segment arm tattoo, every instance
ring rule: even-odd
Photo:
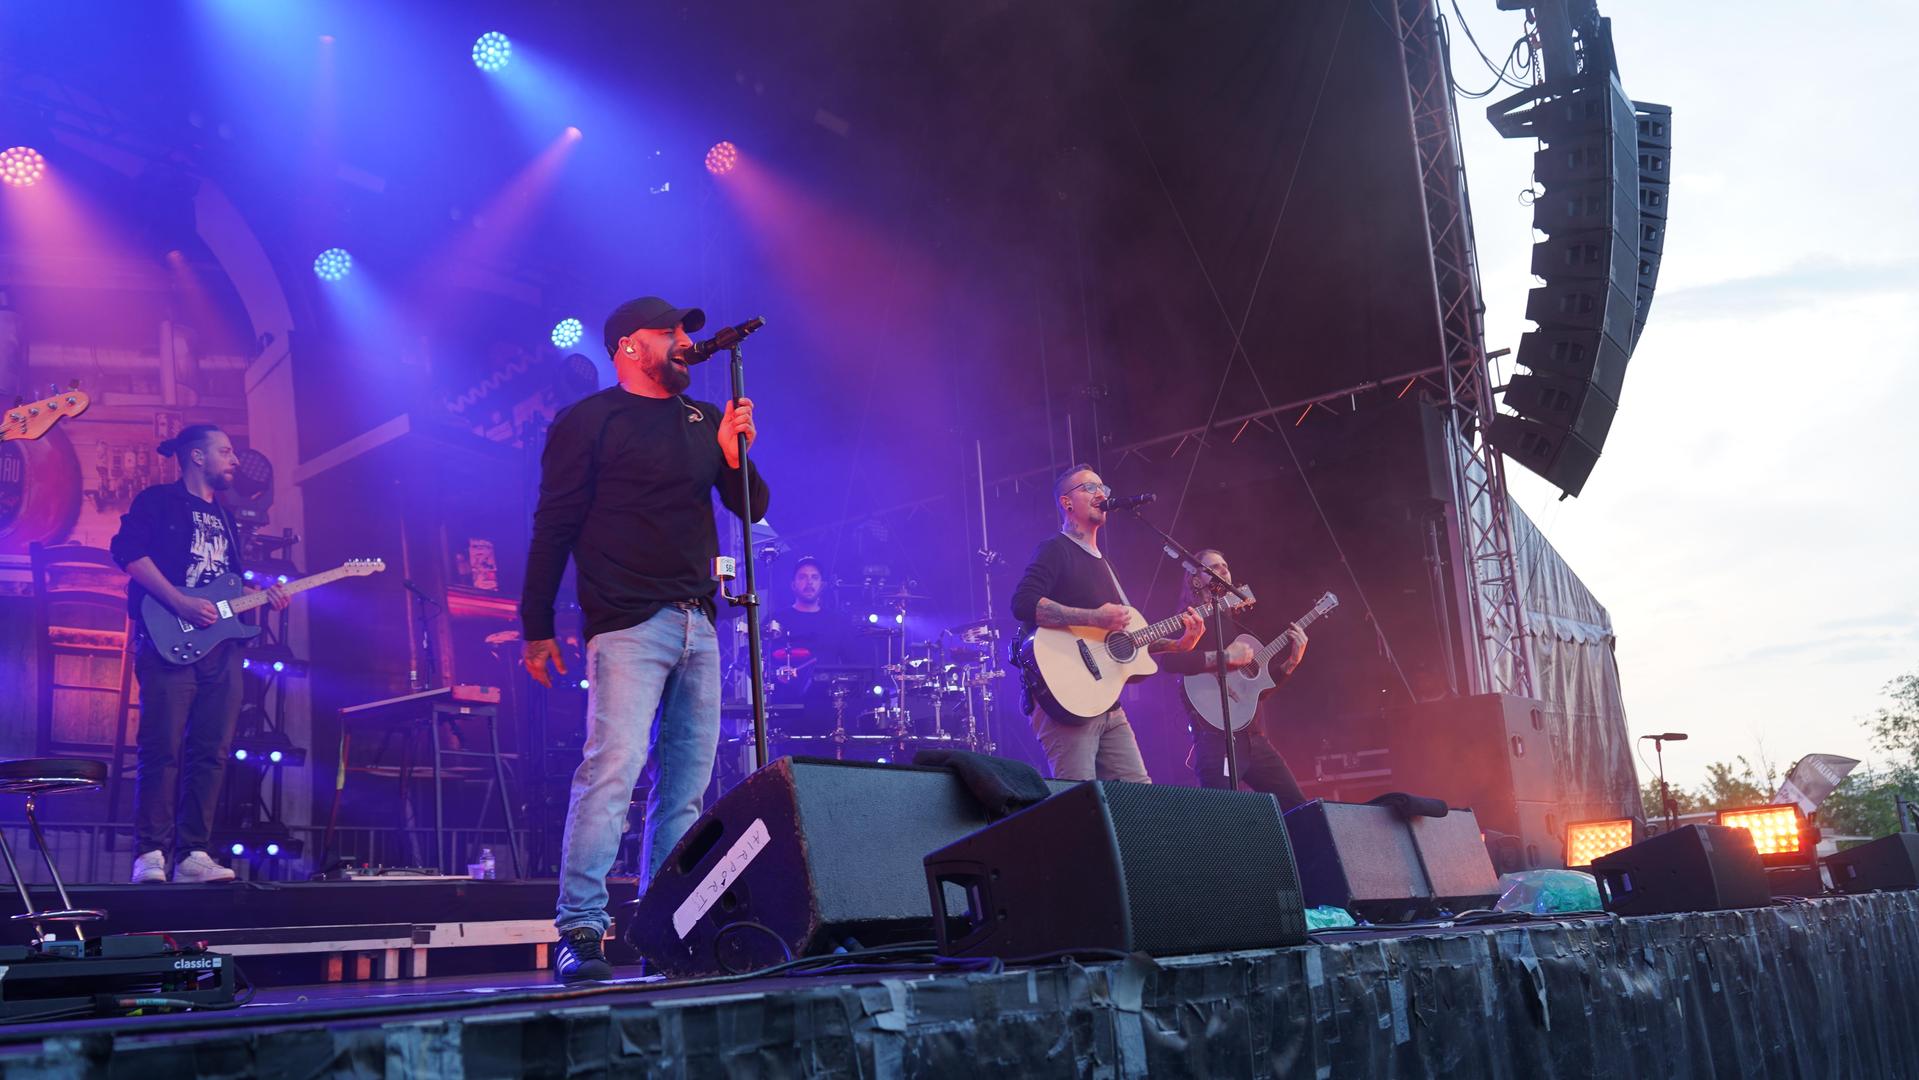
[[[1046,598],[1041,598],[1035,606],[1035,622],[1037,626],[1059,628],[1074,626],[1091,625],[1094,621],[1095,612],[1091,609],[1068,607]]]

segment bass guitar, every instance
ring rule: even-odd
[[[1180,614],[1148,625],[1138,610],[1128,607],[1128,630],[1113,631],[1091,626],[1039,627],[1021,645],[1017,655],[1028,695],[1058,722],[1078,727],[1111,711],[1126,684],[1159,670],[1148,648],[1158,641],[1176,638],[1184,631]],[[1252,599],[1229,597],[1224,601],[1230,610],[1251,607]],[[1195,609],[1203,620],[1211,614],[1216,603],[1208,602]]]
[[[1228,672],[1226,681],[1231,730],[1235,732],[1242,730],[1254,720],[1260,700],[1276,688],[1276,680],[1271,670],[1271,662],[1292,640],[1284,633],[1264,646],[1251,634],[1242,634],[1234,642],[1246,644],[1254,653],[1254,663],[1249,667]],[[1227,730],[1222,717],[1217,673],[1186,675],[1183,680],[1183,690],[1187,701],[1201,718],[1214,729]],[[1292,624],[1303,629],[1338,606],[1338,598],[1328,591],[1302,616]]]
[[[64,392],[54,388],[47,396],[31,400],[16,398],[14,404],[4,413],[4,422],[0,422],[0,442],[16,440],[31,440],[41,438],[59,419],[81,415],[90,405],[90,397],[78,389],[78,379]]]
[[[229,573],[204,586],[182,590],[187,596],[211,601],[221,618],[210,626],[200,627],[183,618],[152,595],[145,596],[142,605],[142,624],[159,655],[168,662],[182,666],[199,660],[223,641],[251,639],[261,633],[261,628],[240,621],[239,615],[270,602],[266,592],[246,593],[240,575]],[[384,560],[352,560],[341,566],[289,582],[281,588],[290,595],[349,577],[361,577],[384,571]]]

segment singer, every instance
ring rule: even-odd
[[[1113,494],[1089,465],[1076,464],[1058,477],[1055,488],[1061,531],[1039,544],[1012,598],[1012,610],[1024,637],[1036,627],[1090,626],[1123,631],[1128,625],[1130,603],[1098,545],[1098,532],[1107,519],[1106,502]],[[1127,716],[1118,704],[1101,717],[1078,726],[1059,723],[1032,700],[1023,702],[1034,732],[1046,754],[1052,776],[1058,779],[1151,782]],[[1152,649],[1190,652],[1204,631],[1200,619],[1190,610],[1183,615],[1184,632],[1180,640],[1152,645]]]
[[[630,802],[652,744],[659,749],[658,779],[648,798],[643,840],[644,873],[649,880],[696,818],[714,766],[720,726],[720,670],[711,564],[719,549],[710,493],[717,490],[726,509],[755,521],[766,513],[768,488],[748,462],[751,506],[743,506],[738,437],[756,438],[752,401],[744,398],[720,406],[686,397],[693,344],[687,334],[704,326],[705,313],[647,296],[621,305],[606,320],[603,336],[619,382],[563,410],[548,433],[522,602],[525,668],[543,686],[567,670],[555,640],[553,603],[569,556],[575,564],[586,641],[587,741],[571,786],[561,855],[555,974],[564,983],[607,978],[612,972],[600,946],[609,926],[606,879],[616,857]]]

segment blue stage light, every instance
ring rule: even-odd
[[[248,582],[252,582],[255,578],[255,572],[251,570],[243,571],[243,579]]]
[[[268,843],[265,848],[265,852],[268,856],[277,857],[280,853],[280,846],[276,843]]]
[[[581,319],[569,317],[558,322],[551,331],[550,340],[555,347],[562,349],[570,349],[581,341],[584,335],[584,328]]]
[[[334,247],[325,250],[316,257],[314,264],[314,271],[318,277],[325,281],[338,281],[344,278],[352,271],[352,260],[350,254],[343,248]]]
[[[481,71],[493,72],[500,70],[507,66],[511,58],[511,43],[505,34],[495,31],[490,31],[481,35],[476,41],[472,50],[472,60]]]
[[[250,658],[243,658],[242,665],[244,669],[250,668]]]
[[[237,761],[246,761],[248,757],[248,752],[245,748],[235,749],[232,753],[232,758]]]
[[[884,696],[884,687],[881,685],[874,685],[872,688],[872,693],[876,696]]]
[[[879,615],[876,613],[869,613],[866,620],[871,624],[877,624],[879,621]]]
[[[285,585],[289,583],[289,579],[287,575],[282,574],[277,577],[278,584]]]
[[[903,625],[905,621],[904,613],[900,613],[895,616],[895,623],[898,624]]]
[[[272,668],[275,673],[283,673],[285,670],[285,665],[284,661],[275,660],[272,665]]]
[[[238,857],[243,856],[246,850],[245,845],[240,842],[236,842],[231,845],[229,850],[233,856]]]
[[[583,690],[589,689],[589,680],[585,679],[581,679],[579,682],[579,688]]]
[[[282,762],[284,756],[282,751],[278,750],[271,750],[268,756],[271,763],[277,764]]]

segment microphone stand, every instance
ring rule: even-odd
[[[1657,760],[1661,795],[1662,809],[1666,824],[1666,831],[1670,832],[1675,826],[1677,808],[1666,781],[1663,765],[1663,744],[1665,740],[1663,735],[1642,736],[1655,742],[1655,751]]]
[[[726,595],[730,604],[746,609],[743,614],[747,624],[749,659],[748,665],[754,741],[754,766],[756,771],[768,763],[768,752],[763,649],[756,582],[751,495],[751,475],[748,458],[748,440],[742,432],[737,437],[737,452],[740,465],[742,505],[741,522],[744,559],[744,589],[741,595]],[[736,402],[744,397],[743,359],[741,347],[737,339],[728,348],[730,356],[731,399]]]
[[[1180,563],[1190,575],[1202,575],[1211,579],[1209,586],[1214,606],[1213,619],[1217,647],[1216,680],[1220,701],[1220,713],[1226,741],[1225,761],[1229,783],[1228,790],[1237,791],[1239,787],[1239,773],[1236,748],[1236,732],[1232,725],[1226,661],[1227,643],[1224,598],[1230,594],[1244,601],[1249,599],[1248,594],[1201,563],[1196,556],[1166,532],[1145,519],[1137,506],[1127,508],[1134,518],[1162,539],[1165,553]]]

